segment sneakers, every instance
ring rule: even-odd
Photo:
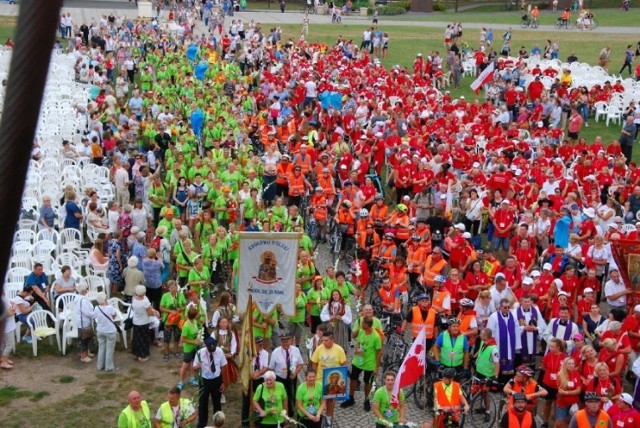
[[[371,405],[369,400],[368,399],[364,401],[364,411],[368,412],[371,411]]]
[[[199,385],[197,379],[195,377],[191,377],[189,380],[189,382],[192,386],[197,387]]]
[[[83,358],[82,357],[80,361],[84,363],[90,363],[94,360],[93,359],[87,356],[88,357]]]
[[[147,362],[149,359],[149,357],[140,358],[140,357],[136,360],[139,362]]]
[[[30,344],[32,344],[32,338],[29,334],[29,336],[26,335],[22,337],[22,341],[25,343]]]
[[[225,404],[226,402],[226,396],[225,398],[224,394],[221,395],[221,401],[220,399],[221,404]]]
[[[90,352],[88,352],[88,357],[92,358],[96,357],[94,356],[96,355]]]
[[[180,381],[177,385],[177,388],[181,390],[181,392],[184,388],[184,382]]]
[[[355,401],[353,398],[349,398],[349,399],[341,403],[340,406],[342,408],[347,408],[355,405]]]

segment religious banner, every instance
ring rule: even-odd
[[[640,303],[640,241],[621,239],[621,240],[611,240],[611,248],[613,257],[618,267],[622,278],[626,286],[634,290],[634,293],[627,296],[627,307],[633,307]]]
[[[279,306],[285,316],[295,316],[295,285],[300,233],[276,233],[242,232],[240,238],[239,279],[238,308],[240,313],[251,310],[248,306],[250,294],[257,309],[264,314],[269,314]]]
[[[323,399],[334,399],[338,401],[342,401],[348,399],[349,395],[347,390],[348,368],[347,366],[338,366],[334,367],[328,367],[323,369],[322,387],[323,389]]]

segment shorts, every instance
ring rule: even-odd
[[[544,383],[541,383],[540,386],[544,388],[544,389],[548,391],[548,395],[543,398],[548,401],[555,401],[557,396],[557,392],[558,392],[557,388],[553,388],[549,386]]]
[[[183,355],[183,362],[186,363],[191,363],[193,360],[195,356],[196,352],[196,350],[189,352],[184,352]]]
[[[276,195],[279,196],[288,196],[289,190],[288,192],[289,186],[286,184],[276,184]]]
[[[350,378],[351,380],[356,381],[359,379],[360,373],[364,373],[363,378],[363,382],[367,384],[371,384],[373,380],[373,371],[364,370],[353,365],[352,365],[351,369]]]
[[[561,407],[557,405],[555,407],[555,420],[569,420],[571,415],[570,414],[570,410],[571,406]]]
[[[568,135],[569,138],[574,139],[578,139],[579,135],[579,133],[570,132],[570,130],[567,135]]]
[[[171,338],[173,337],[175,342],[178,342],[180,338],[181,332],[177,325],[169,325],[165,324],[164,327],[164,343],[168,343],[167,344],[171,342]]]

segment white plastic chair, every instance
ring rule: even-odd
[[[34,231],[27,229],[19,229],[21,230],[17,230],[14,234],[14,242],[27,242],[31,244],[35,243],[36,234]]]
[[[87,284],[88,288],[88,292],[87,297],[91,300],[95,300],[97,293],[101,291],[106,293],[109,298],[110,294],[104,281],[102,277],[93,275],[89,275],[80,279],[80,283]]]
[[[11,258],[10,263],[10,268],[21,268],[26,269],[30,273],[33,268],[33,261],[31,255],[18,255]]]
[[[50,241],[57,245],[59,245],[60,241],[60,236],[59,232],[54,229],[51,230],[43,229],[36,234],[36,241]]]
[[[77,229],[69,228],[65,228],[60,233],[60,248],[61,252],[70,252],[81,248],[82,238],[80,231]]]
[[[609,126],[609,122],[611,121],[617,123],[615,124],[620,124],[622,119],[622,109],[619,107],[614,105],[610,105],[607,110],[606,117],[606,126]]]
[[[7,270],[6,281],[10,283],[19,283],[21,287],[27,278],[30,274],[32,270],[21,267],[14,267]]]
[[[53,309],[56,317],[59,323],[62,327],[67,313],[74,310],[76,294],[72,292],[64,293],[58,296],[55,300],[55,305]]]
[[[70,310],[65,313],[62,326],[62,354],[66,356],[66,351],[67,345],[71,339],[79,339],[79,331],[76,322],[75,310]]]
[[[113,307],[116,311],[116,319],[113,321],[120,326],[123,343],[126,350],[128,348],[127,339],[127,332],[124,328],[124,321],[126,320],[130,306],[131,305],[127,303],[118,298],[115,297],[108,299],[109,305]]]
[[[38,310],[40,311],[31,312],[27,317],[27,323],[31,329],[32,341],[33,355],[37,357],[37,346],[39,338],[44,338],[49,337],[51,342],[52,337],[55,336],[58,349],[61,350],[61,346],[59,328],[55,315],[48,311],[44,310]],[[49,327],[47,324],[47,319],[49,319],[54,323],[54,327]]]
[[[606,118],[608,106],[607,102],[599,101],[594,104],[595,116],[595,121],[598,122],[601,117],[602,117]]]
[[[15,241],[12,246],[12,256],[23,255],[30,255],[33,247],[31,243],[26,241]]]

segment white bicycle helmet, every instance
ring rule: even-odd
[[[434,282],[438,282],[442,283],[446,282],[446,278],[444,276],[440,275],[436,275],[434,279]]]
[[[367,209],[366,208],[362,208],[359,213],[359,216],[362,217],[368,217],[369,215],[369,213]]]

